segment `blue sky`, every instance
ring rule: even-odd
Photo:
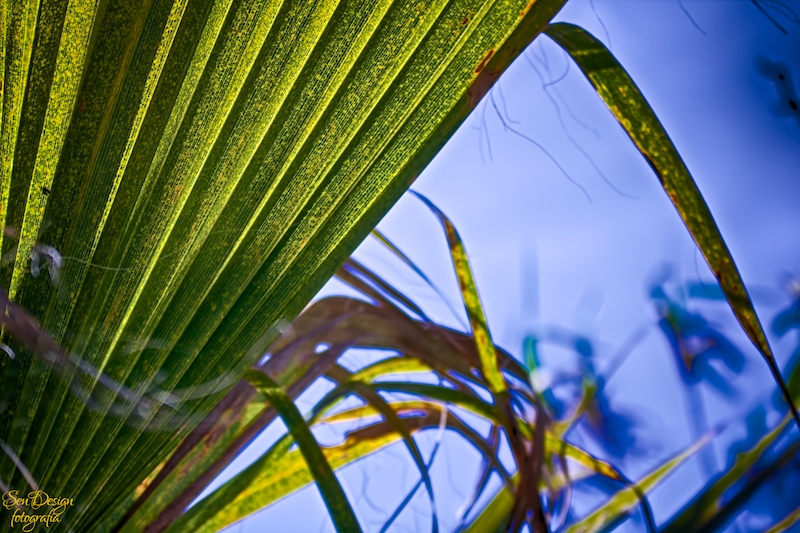
[[[486,98],[412,187],[434,201],[454,222],[466,245],[495,342],[518,356],[525,336],[548,326],[562,326],[596,338],[599,363],[610,360],[618,347],[639,327],[648,333],[608,384],[607,392],[614,405],[634,415],[646,453],[615,462],[634,479],[692,442],[677,370],[664,338],[655,327],[656,315],[646,287],[669,264],[676,282],[712,279],[711,275],[654,174],[578,70],[552,42],[542,36],[501,77],[490,98]],[[580,24],[606,43],[634,79],[662,121],[702,191],[731,250],[766,327],[788,299],[780,287],[792,271],[800,275],[800,119],[781,106],[774,81],[761,76],[754,65],[759,57],[786,63],[796,79],[800,74],[800,26],[771,12],[789,33],[785,35],[748,0],[594,0],[570,0],[557,19]],[[772,380],[725,305],[712,302],[701,309],[746,355],[745,371],[732,382],[740,393],[735,403],[703,389],[709,424],[728,424],[713,446],[718,468],[723,467],[728,445],[745,435],[744,416],[759,404],[769,408],[768,422],[774,424],[778,415],[771,407]],[[418,477],[403,448],[398,447],[345,470],[340,476],[366,530],[375,532]],[[406,194],[378,226],[427,272],[456,308],[460,299],[443,235],[436,219],[419,201]],[[447,435],[433,471],[442,530],[454,527],[456,512],[475,481],[479,457],[455,437]],[[319,495],[312,486],[232,527],[230,531],[333,531]],[[373,242],[367,241],[355,255],[416,299],[435,320],[457,327],[458,322],[431,291]],[[678,510],[707,479],[698,461],[693,459],[652,494],[657,522]],[[422,490],[396,524],[396,531],[428,530],[429,503]],[[268,430],[221,476],[219,483],[253,460],[283,431],[279,422]],[[771,339],[779,362],[786,362],[794,339]],[[556,368],[568,357],[560,350],[544,347],[544,362]],[[742,517],[737,527],[758,530],[764,518],[754,514]],[[599,494],[588,493],[575,512],[585,512],[599,502]],[[513,128],[541,145],[535,145],[503,127],[498,111]],[[631,519],[618,531],[641,531],[641,523]],[[331,281],[319,296],[342,292],[341,286]],[[436,435],[420,437],[421,448],[429,451]],[[797,1],[786,3],[800,12]]]

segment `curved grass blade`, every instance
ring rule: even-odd
[[[800,506],[796,507],[792,512],[779,522],[766,531],[765,533],[781,533],[787,530],[797,523],[800,519]]]
[[[368,404],[348,409],[324,417],[319,421],[326,424],[337,423],[350,423],[360,421],[370,417],[375,417],[381,415],[380,411],[373,405]],[[409,416],[415,413],[431,411],[435,404],[422,400],[412,400],[410,401],[396,401],[389,404],[398,415]]]
[[[586,76],[615,117],[653,169],[721,286],[737,319],[750,339],[765,359],[792,412],[796,422],[800,427],[800,414],[792,400],[739,272],[707,205],[687,168],[657,117],[631,78],[606,47],[589,33],[578,26],[566,23],[557,23],[549,26],[546,33],[569,54]]]
[[[204,510],[204,520],[193,522],[197,529],[179,529],[190,525],[183,517],[176,523],[174,531],[195,531],[199,533],[213,533],[308,485],[314,479],[299,449],[284,453],[270,449],[266,454],[207,498],[197,503],[186,515],[196,513],[195,508]],[[349,433],[344,443],[321,449],[334,471],[388,446],[401,442],[402,436],[387,424],[381,423]],[[404,420],[412,433],[440,425],[439,411],[425,418]],[[240,479],[246,479],[248,490],[235,492],[228,489],[228,484],[240,484]],[[288,443],[287,450],[294,441],[288,434],[285,439]],[[272,448],[283,447],[285,443],[279,440]]]
[[[483,456],[491,468],[497,470],[505,482],[509,481],[508,473],[496,457],[496,450],[493,450],[481,436],[456,416],[449,413],[447,409],[443,409],[441,405],[422,400],[414,400],[410,401],[397,401],[390,404],[393,410],[404,419],[416,416],[424,416],[428,418],[434,418],[436,413],[443,412],[447,427],[457,432],[477,449]],[[346,410],[326,417],[321,421],[325,423],[354,422],[363,420],[369,417],[381,415],[372,405],[365,405]],[[379,422],[368,427],[374,428],[386,422]]]
[[[467,528],[463,529],[463,533],[505,533],[503,526],[507,523],[514,501],[513,495],[508,486],[504,486],[489,502]],[[550,480],[555,489],[566,487],[569,482],[575,482],[593,475],[590,470],[583,470],[576,473],[570,473],[569,481],[562,475],[555,477]],[[515,474],[512,478],[515,484],[519,475]],[[547,489],[546,484],[542,480],[541,489]]]
[[[430,320],[421,308],[387,282],[370,270],[366,268],[357,261],[351,257],[345,263],[342,267],[348,270],[353,271],[372,282],[376,286],[385,294],[390,296],[415,313],[424,321],[430,322]]]
[[[114,532],[131,533],[147,527],[149,533],[157,533],[167,527],[180,516],[189,504],[196,499],[205,488],[239,453],[251,440],[274,420],[277,414],[245,379],[240,381],[184,441],[142,493],[137,495],[135,504],[121,513],[122,519],[107,518]],[[271,347],[272,357],[260,368],[287,389],[290,398],[295,398],[315,380],[329,369],[348,345],[334,345],[322,354],[315,354],[313,334],[324,328],[326,318],[305,313],[295,321],[291,330],[285,332]],[[341,324],[341,316],[348,316],[350,306],[328,301],[315,304],[326,311],[337,310],[340,316],[333,319],[334,327]],[[300,351],[295,344],[310,339],[306,351]],[[299,333],[300,337],[287,344],[285,337],[294,337]],[[97,531],[108,531],[110,525]]]
[[[363,383],[352,380],[352,374],[340,367],[336,367],[332,369],[336,374],[337,379],[341,382],[346,381],[342,389],[346,391],[348,387],[382,415],[390,427],[400,434],[419,471],[428,493],[432,514],[432,532],[437,533],[439,529],[433,488],[428,469],[420,451],[408,428],[393,409],[374,389]]]
[[[721,510],[723,503],[723,495],[735,484],[745,477],[754,466],[762,457],[767,449],[776,441],[791,420],[787,415],[779,425],[761,438],[751,449],[737,455],[734,464],[716,479],[710,483],[708,487],[695,497],[691,503],[673,518],[662,529],[662,533],[680,533],[688,531],[698,531],[714,517]]]
[[[488,404],[476,396],[457,390],[436,385],[395,381],[381,381],[368,385],[376,390],[388,392],[398,392],[437,400],[453,404],[470,411],[479,416],[496,421],[499,416],[492,405]]]
[[[454,404],[471,412],[476,415],[486,418],[496,423],[501,423],[498,414],[492,407],[476,397],[468,395],[462,392],[436,385],[400,382],[382,382],[370,384],[374,389],[389,392],[399,392],[438,400]],[[587,452],[557,437],[545,433],[544,439],[547,449],[553,453],[558,453],[575,461],[588,469],[612,479],[620,480],[622,479],[616,469],[608,463],[596,458]],[[521,423],[517,426],[522,435],[530,439],[533,432],[527,424]]]
[[[385,533],[394,521],[402,512],[411,500],[418,489],[424,480],[420,479],[408,493],[401,503],[397,507],[391,516],[386,520],[379,533]],[[435,444],[425,468],[426,472],[429,472],[441,444],[447,422],[447,410],[442,407],[439,426]],[[435,506],[433,512],[435,517]],[[433,504],[432,495],[431,500]],[[435,526],[438,528],[438,524]]]
[[[352,262],[348,262],[335,274],[340,280],[374,300],[378,305],[368,309],[373,318],[381,321],[380,331],[393,334],[382,336],[381,342],[383,347],[394,349],[422,360],[443,373],[456,373],[472,381],[480,381],[472,375],[471,366],[480,370],[480,360],[474,340],[471,336],[436,324],[414,320],[380,292],[351,271]],[[515,359],[502,349],[495,347],[501,368],[512,374],[520,380],[525,381],[527,374],[523,366]],[[401,346],[414,347],[414,351],[404,352]],[[367,274],[368,270],[363,265],[359,267]],[[373,273],[369,272],[369,277],[380,278]],[[431,365],[435,360],[439,365]],[[409,329],[400,327],[405,324]],[[389,342],[389,338],[394,338],[393,342]],[[529,391],[523,391],[527,396]]]
[[[504,486],[492,499],[464,532],[465,533],[501,533],[508,519],[514,504],[514,497],[511,491]],[[519,478],[516,474],[513,478],[515,481]]]
[[[369,383],[373,382],[376,378],[396,374],[405,374],[428,373],[433,372],[433,369],[421,362],[415,359],[406,357],[398,357],[389,359],[375,363],[364,368],[353,374],[352,379]]]
[[[251,490],[250,486],[276,465],[282,463],[281,459],[287,454],[294,442],[291,432],[280,439],[261,457],[210,495],[199,502],[183,514],[180,518],[165,529],[165,533],[180,533],[186,531],[203,531],[207,523],[214,520],[217,515],[224,510],[234,510],[236,506],[231,504]],[[297,460],[301,462],[307,467],[302,453],[298,451]],[[309,472],[309,482],[314,479]]]
[[[493,425],[490,429],[486,444],[490,449],[490,453],[484,455],[479,473],[478,480],[473,489],[472,495],[461,508],[459,522],[454,531],[463,531],[467,520],[481,495],[484,491],[490,479],[493,469],[489,459],[496,456],[500,440],[500,436],[499,427]],[[503,489],[508,490],[510,495],[515,489],[515,485],[511,478],[507,477]]]
[[[391,241],[376,228],[371,233],[373,236],[410,268],[431,288],[446,306],[456,320],[466,327],[463,323],[462,318],[453,308],[450,302],[441,291],[416,264]]]
[[[497,354],[491,337],[463,243],[460,238],[456,229],[447,217],[429,200],[424,196],[414,191],[410,191],[421,200],[437,216],[444,227],[451,255],[475,342],[480,358],[482,372],[491,392],[496,394],[507,392],[506,384],[499,369]]]
[[[800,442],[794,442],[781,451],[777,457],[762,468],[755,469],[751,475],[746,478],[737,492],[729,498],[725,498],[725,503],[711,519],[702,527],[693,529],[698,533],[706,533],[719,531],[746,508],[758,491],[762,487],[782,472],[794,465],[800,455]],[[685,533],[694,533],[690,530]]]
[[[657,468],[633,486],[620,490],[605,504],[585,518],[567,529],[567,533],[586,533],[604,531],[613,523],[615,523],[640,503],[641,495],[647,493],[668,475],[674,471],[678,466],[704,446],[711,438],[705,437],[686,450]]]
[[[592,404],[595,400],[597,389],[596,384],[590,380],[585,379],[583,383],[583,393],[578,404],[570,415],[563,420],[553,421],[550,425],[549,429],[552,434],[559,438],[563,438]]]
[[[569,443],[557,437],[546,434],[545,439],[548,454],[557,454],[563,457],[569,458],[588,470],[613,480],[624,481],[624,478],[615,467],[609,463],[599,459],[577,446]]]
[[[134,533],[145,530],[158,532],[164,529],[182,514],[188,505],[197,498],[207,485],[236,457],[246,444],[277,416],[265,403],[263,399],[246,380],[241,380],[188,437],[168,460],[157,468],[149,482],[142,484],[133,494],[133,505],[121,505],[120,510],[107,517],[106,521],[95,526],[98,533]]]
[[[303,417],[295,405],[282,388],[263,372],[250,369],[245,376],[269,402],[276,409],[288,428],[292,436],[297,443],[314,478],[337,531],[341,533],[345,533],[361,531],[358,521],[346,496],[331,467]]]
[[[542,533],[547,531],[546,519],[542,511],[539,493],[539,484],[545,444],[540,438],[544,435],[544,421],[546,416],[543,409],[536,409],[537,426],[532,447],[527,446],[520,437],[524,424],[518,424],[511,402],[511,397],[500,369],[498,354],[491,337],[464,246],[454,226],[444,214],[429,200],[415,191],[411,191],[433,211],[444,227],[453,263],[459,283],[463,300],[471,326],[472,334],[480,360],[480,368],[486,383],[495,400],[495,409],[506,432],[515,461],[521,473],[521,477],[511,520],[510,528],[514,529],[530,521],[534,532]]]

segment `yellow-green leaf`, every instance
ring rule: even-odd
[[[507,391],[506,385],[499,368],[496,350],[491,337],[464,246],[454,226],[450,221],[432,202],[422,195],[412,191],[419,198],[424,202],[439,219],[445,230],[451,256],[460,286],[462,297],[472,329],[472,333],[480,358],[483,375],[492,393],[503,393]]]
[[[662,529],[662,533],[681,533],[693,528],[697,529],[708,523],[719,511],[723,503],[723,497],[728,490],[748,474],[769,448],[783,432],[791,419],[787,413],[779,425],[765,435],[750,449],[737,455],[733,464],[729,466],[727,470],[711,482],[707,489],[701,492],[682,510],[671,519]]]
[[[565,22],[549,25],[546,34],[567,51],[586,76],[615,117],[653,169],[694,239],[725,294],[735,315],[746,333],[766,360],[786,400],[792,408],[796,421],[800,426],[800,417],[788,391],[740,274],[704,199],[682,159],[654,112],[629,75],[602,43],[580,27]]]
[[[263,372],[250,369],[245,376],[278,412],[298,445],[303,456],[315,480],[338,533],[360,531],[359,523],[345,494],[334,473],[302,415],[283,389]]]
[[[674,471],[678,466],[695,453],[707,443],[709,438],[705,437],[686,450],[663,464],[648,474],[632,487],[628,487],[619,491],[606,503],[585,518],[569,527],[566,533],[587,533],[599,531],[608,524],[625,514],[638,505],[642,494],[646,494],[668,475]]]
[[[799,521],[800,521],[800,506],[799,506],[786,516],[786,517],[766,531],[765,533],[781,533],[787,530]]]

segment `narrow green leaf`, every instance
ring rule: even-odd
[[[609,463],[599,459],[579,447],[548,433],[545,434],[546,451],[549,455],[556,454],[569,458],[588,470],[613,480],[621,480],[623,479],[615,467]]]
[[[419,471],[428,493],[432,512],[432,533],[438,533],[438,519],[436,511],[435,499],[432,484],[427,467],[421,453],[408,428],[389,404],[371,387],[358,381],[351,381],[352,390],[382,415],[387,423],[401,436]],[[339,370],[343,376],[347,376],[345,369]],[[352,378],[352,374],[348,377]]]
[[[449,301],[440,290],[417,265],[392,242],[376,228],[371,233],[374,237],[417,274],[437,295],[440,299],[448,308],[456,319],[461,321],[461,317],[452,307]]]
[[[341,533],[361,531],[358,521],[346,496],[334,473],[302,415],[283,389],[263,372],[251,370],[246,373],[247,378],[278,412],[297,443],[321,493],[337,531]]]
[[[264,456],[187,512],[187,516],[201,511],[204,517],[202,522],[197,521],[190,523],[195,529],[186,529],[190,524],[183,516],[170,532],[190,530],[199,533],[213,533],[307,485],[314,479],[299,449],[283,454],[270,450]],[[401,441],[401,435],[386,423],[350,432],[345,442],[340,445],[323,448],[322,451],[333,469],[338,469],[381,449]],[[425,428],[439,426],[438,409],[434,416],[423,419],[404,419],[412,433]],[[246,486],[245,490],[230,491],[228,485]],[[294,440],[288,434],[286,450]],[[280,441],[273,447],[283,446]]]
[[[119,516],[109,516],[106,523],[95,526],[98,533],[109,532],[128,514],[123,523],[124,527],[117,530],[123,533],[135,533],[143,530],[161,516],[162,511],[179,500],[180,512],[202,492],[198,486],[191,495],[185,494],[201,477],[208,478],[209,470],[215,475],[222,471],[223,467],[217,464],[221,460],[227,465],[230,461],[224,459],[226,455],[236,456],[228,450],[233,446],[236,453],[242,446],[236,446],[242,436],[258,432],[258,428],[250,426],[255,422],[262,430],[265,423],[260,423],[266,410],[264,399],[257,393],[250,397],[244,396],[241,400],[232,402],[212,425],[205,420],[201,424],[206,430],[194,445],[177,458],[174,454],[169,460],[176,462],[171,472],[163,472],[159,469],[156,473],[165,477],[158,480],[158,484],[151,487],[149,483],[144,484],[134,492],[133,497],[138,504],[135,510],[129,509],[129,505],[122,505]]]
[[[791,396],[796,404],[800,404],[800,365],[796,365],[791,371],[787,383],[787,387]]]
[[[553,435],[561,438],[569,432],[576,422],[594,402],[597,388],[595,383],[585,378],[583,385],[583,393],[579,403],[571,414],[566,419],[553,421],[548,428]]]
[[[380,411],[374,406],[370,404],[364,405],[344,410],[327,416],[321,419],[321,423],[329,424],[332,423],[355,422],[363,420],[370,417],[381,416]],[[415,412],[427,412],[436,405],[423,400],[412,400],[410,401],[403,401],[391,402],[392,409],[399,415],[409,415]]]
[[[514,502],[514,497],[508,486],[503,486],[485,506],[478,515],[462,533],[506,533],[505,527]],[[544,479],[540,481],[540,490],[544,491],[549,489],[558,490],[567,487],[567,481],[563,474],[559,473],[550,479],[549,487]],[[581,480],[595,474],[589,470],[581,470],[577,472],[570,472],[570,482]],[[519,477],[517,473],[511,478],[515,485]]]
[[[510,514],[514,503],[514,496],[507,487],[503,487],[481,511],[480,513],[463,533],[502,533],[503,527],[508,520]],[[512,479],[518,481],[518,474],[515,474]]]
[[[482,373],[492,393],[503,393],[507,391],[506,385],[499,368],[496,350],[491,337],[464,246],[455,228],[448,218],[429,200],[421,194],[411,191],[428,206],[439,219],[444,227],[453,263],[458,279],[463,301],[467,312],[472,330],[472,334],[480,357]]]
[[[800,521],[800,506],[799,506],[783,519],[768,530],[764,533],[781,533],[787,530],[799,521]]]
[[[293,436],[289,433],[280,439],[261,457],[218,489],[185,512],[179,519],[163,530],[167,533],[181,533],[185,531],[208,531],[206,524],[214,521],[218,514],[224,510],[236,510],[235,505],[230,505],[238,499],[247,495],[253,485],[262,476],[280,462],[295,442]],[[315,479],[307,468],[307,464],[302,453],[298,450],[296,456],[309,473],[309,482]]]
[[[254,480],[252,484],[236,498],[219,507],[219,511],[195,531],[199,533],[213,533],[259,510],[312,483],[314,479],[299,449],[288,453],[279,458],[274,458],[264,471],[262,476]],[[351,441],[335,447],[322,449],[332,468],[337,469],[352,463],[401,440],[400,436],[394,433],[389,433],[380,438]],[[203,505],[203,500],[196,505]]]
[[[690,504],[669,521],[662,530],[662,533],[680,533],[691,530],[697,530],[710,521],[721,509],[723,502],[723,496],[727,490],[742,479],[747,474],[782,433],[791,419],[788,414],[778,426],[762,437],[751,449],[737,455],[733,464],[704,490],[694,498]]]
[[[404,254],[401,250],[376,228],[372,230],[371,235],[373,236],[396,256],[408,266],[429,285],[432,289],[437,290],[429,279],[419,267]]]
[[[665,190],[697,244],[725,294],[735,315],[746,333],[766,360],[787,402],[791,406],[795,420],[800,427],[800,415],[792,400],[739,272],[705,201],[687,168],[657,117],[631,78],[606,47],[589,33],[577,26],[566,23],[557,23],[549,26],[545,33],[567,51],[583,72],[655,172]]]
[[[496,423],[500,423],[497,411],[478,398],[456,390],[436,385],[413,383],[380,381],[370,385],[373,389],[391,392],[401,392],[427,398],[432,398],[459,406],[477,415],[488,419]],[[549,453],[558,453],[570,458],[588,469],[612,479],[621,479],[615,468],[608,463],[598,459],[587,452],[562,440],[556,436],[545,433],[545,442]],[[530,438],[533,432],[527,424],[521,423],[517,427],[526,438]]]
[[[434,371],[429,367],[420,361],[407,357],[395,357],[375,363],[364,368],[353,374],[352,379],[365,382],[370,383],[379,377],[388,376],[394,374],[405,374],[428,373]]]
[[[356,272],[376,285],[380,291],[398,301],[419,316],[426,322],[431,321],[420,307],[382,278],[367,268],[351,257],[344,263],[343,268]]]
[[[709,437],[704,437],[685,451],[663,464],[647,475],[632,487],[628,487],[619,491],[605,504],[585,518],[569,527],[566,533],[589,533],[603,530],[605,526],[631,511],[640,501],[640,495],[648,492],[686,460],[694,454],[708,442]]]
[[[368,386],[380,391],[405,393],[426,398],[431,398],[453,404],[472,412],[472,413],[490,420],[497,420],[497,413],[493,406],[485,402],[478,397],[461,391],[437,385],[392,381],[379,381]]]

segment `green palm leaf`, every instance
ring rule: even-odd
[[[3,226],[0,284],[76,362],[78,371],[65,373],[44,354],[10,342],[19,357],[0,361],[0,387],[6,395],[0,434],[47,492],[72,497],[77,501],[60,526],[83,532],[119,511],[139,484],[158,466],[297,314],[429,162],[507,66],[555,15],[565,0],[308,1],[178,0],[22,0],[2,3],[2,130],[0,134],[0,216]],[[11,460],[0,458],[0,478],[17,487],[26,482]]]

